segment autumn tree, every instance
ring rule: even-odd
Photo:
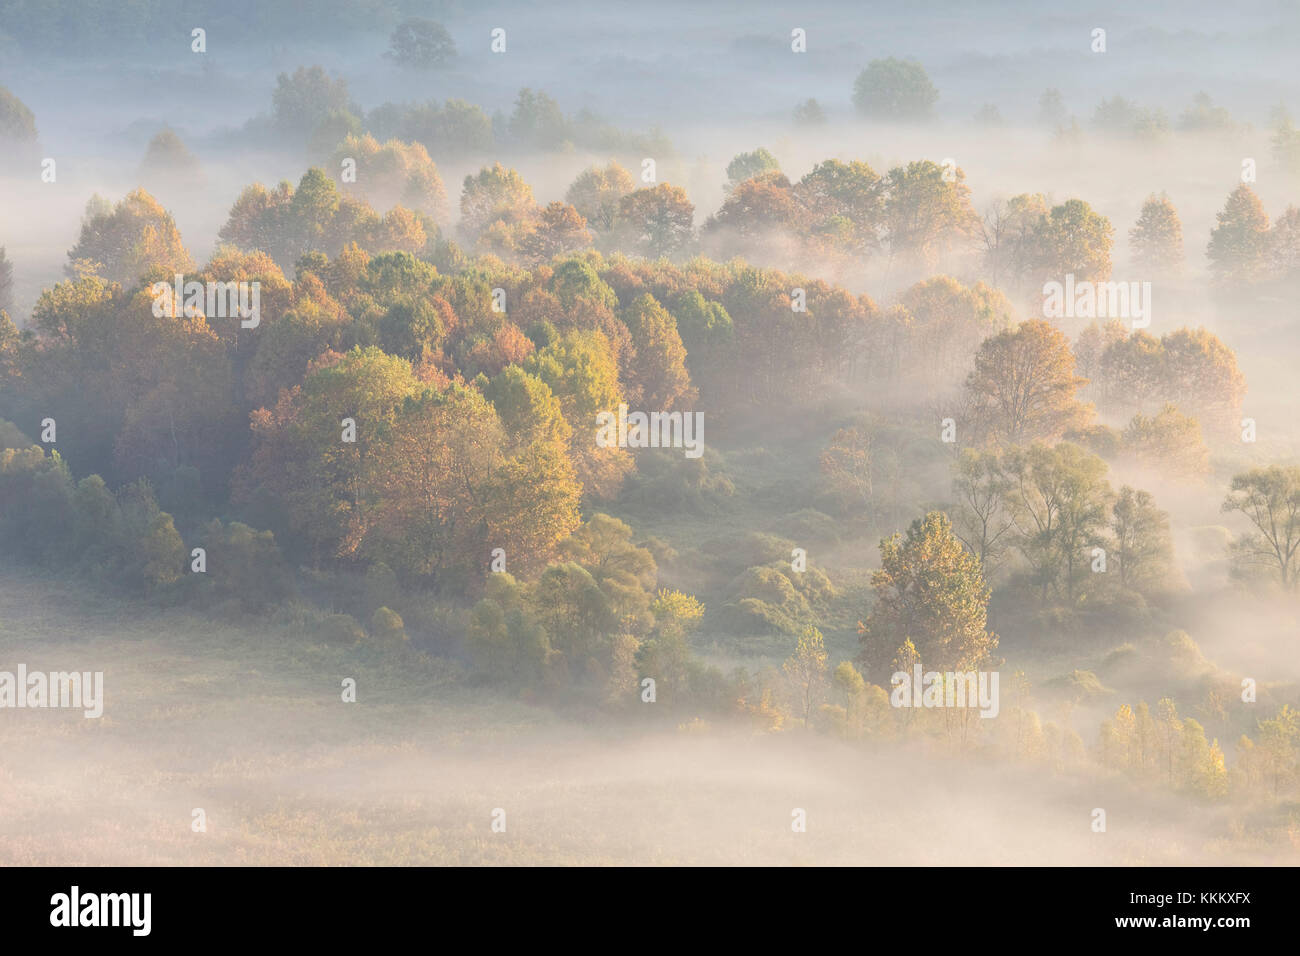
[[[1159,413],[1151,417],[1138,413],[1124,429],[1121,438],[1123,451],[1143,466],[1153,469],[1156,473],[1183,479],[1197,479],[1209,471],[1209,454],[1203,440],[1200,426],[1196,419],[1182,413],[1171,403],[1166,403]]]
[[[859,625],[863,661],[870,675],[883,679],[900,646],[911,640],[927,668],[941,670],[972,670],[989,662],[999,640],[985,627],[989,592],[976,557],[969,552],[953,532],[950,521],[942,512],[931,512],[913,521],[905,535],[897,534],[880,541],[881,567],[872,577],[875,602],[867,619]]]
[[[837,429],[818,460],[829,490],[847,515],[860,514],[874,525],[876,508],[873,469],[874,465],[872,444],[874,435],[870,428],[855,426]]]
[[[1128,336],[1128,330],[1120,319],[1111,319],[1102,324],[1093,322],[1080,332],[1073,347],[1077,372],[1089,382],[1086,390],[1088,395],[1095,398],[1098,407],[1104,411],[1110,407],[1110,399],[1107,389],[1110,380],[1103,373],[1103,356],[1112,344],[1125,341]]]
[[[1041,268],[1042,250],[1039,243],[1039,238],[1048,214],[1046,199],[1040,194],[1021,194],[994,204],[980,220],[979,231],[984,253],[984,266],[994,286],[1002,285],[1017,290],[1023,290],[1036,279]]]
[[[1246,391],[1245,377],[1239,370],[1235,353],[1218,337],[1204,328],[1193,329],[1182,328],[1161,336],[1161,348],[1163,353],[1161,394],[1179,407],[1195,413],[1220,434],[1229,433],[1238,426],[1242,401]]]
[[[199,161],[172,128],[166,127],[158,132],[149,142],[141,167],[141,175],[147,177],[157,176],[164,178],[194,177],[199,171]]]
[[[1012,307],[1003,294],[979,281],[972,287],[966,287],[950,276],[935,276],[912,285],[899,296],[899,303],[912,319],[908,341],[916,356],[916,364],[924,367],[930,380],[941,387],[961,381],[971,368],[971,357],[985,339],[1007,329],[1011,324]]]
[[[1217,214],[1217,225],[1212,229],[1207,252],[1212,272],[1217,282],[1252,282],[1264,277],[1268,247],[1269,220],[1257,195],[1249,185],[1242,183],[1231,193],[1222,211]]]
[[[624,397],[617,366],[611,354],[608,339],[599,331],[575,331],[565,334],[530,356],[524,364],[524,369],[545,382],[559,401],[566,421],[571,426],[570,452],[585,493],[601,497],[612,496],[634,465],[626,448],[599,446],[596,441],[597,413],[607,411],[616,413]]]
[[[1153,276],[1163,276],[1175,274],[1181,270],[1184,261],[1182,227],[1177,212],[1166,194],[1162,193],[1158,196],[1152,195],[1144,202],[1139,218],[1129,234],[1133,263],[1135,267]]]
[[[635,190],[635,183],[630,173],[618,163],[612,162],[605,167],[593,166],[583,171],[568,188],[565,199],[586,221],[591,228],[603,232],[608,232],[614,227],[620,201]]]
[[[783,671],[794,692],[805,727],[807,727],[809,716],[816,707],[828,683],[828,657],[822,633],[816,628],[811,626],[804,629],[798,638],[794,652],[783,664]]]
[[[992,442],[1014,445],[1041,439],[1052,440],[1090,417],[1090,408],[1079,402],[1075,394],[1086,381],[1074,375],[1074,358],[1065,335],[1046,321],[1036,319],[1023,322],[1013,330],[1006,330],[986,340],[976,354],[974,369],[967,378],[966,388],[972,402],[972,425],[978,433],[986,435]]]
[[[366,557],[383,562],[400,574],[430,578],[442,586],[452,582],[463,587],[472,568],[485,567],[493,544],[489,530],[493,501],[488,489],[503,460],[504,435],[492,405],[476,391],[452,386],[441,392],[430,390],[417,397],[407,397],[393,415],[391,425],[375,437],[369,453],[360,503],[367,509],[359,548]]]
[[[184,273],[193,268],[194,262],[184,247],[173,218],[154,198],[142,189],[136,189],[109,210],[92,201],[83,220],[79,240],[67,255],[70,261],[67,271],[70,276],[79,274],[82,263],[111,281],[132,286],[148,273],[154,272],[170,277],[175,273]]]
[[[1107,279],[1111,273],[1110,254],[1114,229],[1109,220],[1093,210],[1087,202],[1079,199],[1072,199],[1049,210],[1037,234],[1045,274],[1061,277],[1072,274],[1077,281],[1093,281]]]
[[[892,257],[915,260],[931,268],[945,253],[964,248],[974,236],[978,218],[971,207],[964,172],[958,167],[951,176],[942,166],[930,161],[919,161],[891,170],[886,180],[883,219],[884,235]]]
[[[694,208],[683,189],[665,183],[649,188],[641,188],[620,199],[618,215],[620,247],[632,253],[650,258],[668,257],[673,258],[685,253],[693,240]]]
[[[709,233],[719,232],[745,240],[756,241],[770,237],[779,242],[781,233],[791,233],[796,224],[797,206],[788,180],[778,169],[747,178],[734,186],[718,211],[706,224],[705,229]]]
[[[844,162],[833,159],[819,163],[793,186],[794,198],[801,208],[801,217],[805,229],[812,237],[823,237],[856,256],[875,252],[879,248],[883,196],[882,179],[867,163],[860,161]]]
[[[583,216],[572,205],[556,201],[549,204],[542,210],[531,231],[521,242],[521,249],[526,261],[537,264],[574,253],[589,247],[592,241],[592,235]]]
[[[447,213],[447,194],[437,167],[422,143],[405,143],[393,138],[381,144],[374,136],[367,134],[360,137],[350,135],[335,149],[330,168],[341,171],[346,160],[355,161],[355,179],[351,182],[343,181],[338,173],[342,188],[381,209],[399,205],[440,219]]]
[[[460,228],[469,239],[475,240],[494,222],[512,223],[531,218],[537,208],[531,189],[516,170],[507,168],[498,162],[492,166],[482,168],[478,174],[466,176],[460,202],[461,221]]]
[[[623,313],[623,319],[630,332],[637,359],[628,377],[648,408],[666,411],[691,405],[695,396],[685,364],[686,356],[675,318],[647,292],[636,299]]]

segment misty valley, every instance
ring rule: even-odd
[[[0,0],[0,866],[109,868],[99,881],[61,879],[62,919],[138,886],[103,882],[117,867],[589,866],[1268,867],[1300,864],[1300,313],[1299,10],[1278,2],[1049,5],[1013,0],[890,8],[843,3],[603,5],[436,2]],[[1131,882],[1117,901],[1168,911],[1189,886]],[[159,939],[172,906],[140,897],[149,912]],[[1246,897],[1206,902],[1251,911]]]

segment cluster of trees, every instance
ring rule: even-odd
[[[1112,274],[1113,224],[1081,198],[1050,205],[1042,194],[1022,194],[994,203],[981,217],[973,210],[964,171],[922,159],[880,174],[863,161],[825,160],[792,184],[770,152],[760,147],[730,161],[724,203],[695,231],[695,207],[683,189],[666,183],[638,187],[631,173],[616,162],[586,169],[569,187],[565,201],[540,210],[528,185],[516,171],[497,164],[466,178],[461,201],[461,231],[468,242],[508,260],[530,262],[593,245],[604,251],[681,261],[697,251],[722,261],[738,253],[756,262],[862,262],[877,258],[894,268],[928,274],[945,264],[975,267],[995,286],[1041,309],[1043,283],[1073,275],[1076,282],[1108,280]],[[1271,226],[1254,191],[1245,183],[1231,193],[1207,247],[1211,272],[1223,283],[1295,279],[1300,263],[1300,211],[1290,206]],[[1181,220],[1167,194],[1149,196],[1128,236],[1134,267],[1154,280],[1180,275],[1185,262]]]
[[[1300,278],[1300,208],[1291,205],[1271,224],[1258,196],[1246,183],[1235,188],[1217,217],[1217,225],[1212,229],[1207,252],[1212,273],[1216,281],[1227,284],[1246,284],[1268,280],[1293,282]]]
[[[998,451],[964,450],[956,467],[954,520],[957,534],[988,576],[1003,572],[1044,600],[1071,608],[1086,596],[1092,600],[1110,584],[1149,597],[1166,592],[1175,581],[1168,515],[1157,508],[1151,494],[1125,485],[1116,493],[1106,479],[1107,466],[1100,458],[1067,441],[1052,446],[1040,443]]]
[[[1021,194],[994,205],[980,221],[979,237],[982,245],[983,266],[994,285],[1040,297],[1044,281],[1060,281],[1071,273],[1077,282],[1106,280],[1111,274],[1111,253],[1114,229],[1108,218],[1094,211],[1087,202],[1075,198],[1050,208],[1043,194]]]
[[[284,180],[271,191],[257,183],[242,191],[219,235],[222,241],[244,250],[264,252],[283,269],[290,269],[301,256],[314,251],[336,256],[350,242],[372,252],[423,252],[437,242],[440,232],[429,214],[397,205],[381,216],[367,202],[340,193],[338,185],[319,168],[311,168],[304,174],[297,187]],[[437,179],[414,177],[399,168],[390,174],[381,173],[373,187],[380,192],[399,186],[404,193],[414,188],[423,192],[413,198],[435,203],[440,184]],[[403,154],[401,149],[374,152],[375,164],[391,163]],[[366,143],[358,143],[359,163],[366,160]]]
[[[1114,417],[1139,413],[1152,414],[1171,402],[1181,410],[1199,417],[1214,434],[1225,435],[1239,430],[1241,406],[1247,387],[1232,350],[1206,329],[1177,329],[1157,338],[1141,330],[1129,331],[1123,323],[1113,320],[1103,325],[1094,323],[1081,332],[1073,348],[1078,370],[1089,380],[1081,394],[1092,400],[1103,415]]]
[[[655,702],[671,706],[688,702],[712,708],[728,704],[720,671],[703,667],[691,654],[686,641],[703,616],[704,608],[694,597],[667,588],[656,589],[657,565],[645,542],[635,542],[632,529],[621,521],[597,512],[561,544],[561,558],[529,582],[505,573],[492,575],[482,599],[473,607],[468,632],[469,647],[483,676],[535,693],[578,695],[592,701],[626,708],[637,704],[645,676],[653,677]]]
[[[349,135],[336,149],[329,166],[344,192],[352,193],[380,209],[400,206],[428,215],[436,221],[444,219],[448,211],[445,187],[435,164],[422,144],[391,139],[381,143],[368,133],[361,137]]]
[[[1158,779],[1171,789],[1182,790],[1210,799],[1219,799],[1228,793],[1229,777],[1223,752],[1217,740],[1207,741],[1204,727],[1192,717],[1180,717],[1173,699],[1163,698],[1157,703],[1154,716],[1144,700],[1135,709],[1126,704],[1119,708],[1114,717],[1102,722],[1096,758],[1105,767],[1145,779]],[[1243,736],[1243,750],[1250,750],[1251,740]],[[1238,774],[1248,774],[1247,769],[1238,767]]]
[[[442,159],[484,154],[496,148],[524,148],[550,151],[576,148],[667,158],[674,154],[671,144],[658,129],[639,134],[618,129],[587,109],[568,117],[555,100],[544,92],[521,88],[509,116],[490,117],[480,106],[458,99],[400,104],[388,101],[367,112],[352,99],[346,80],[314,65],[278,75],[269,119],[253,121],[253,128],[265,125],[265,135],[309,149],[314,155],[325,156],[346,137],[370,134],[382,141],[397,139],[419,145]],[[393,34],[390,56],[399,66],[427,70],[446,63],[454,54],[454,45],[438,24],[416,18],[401,24]]]

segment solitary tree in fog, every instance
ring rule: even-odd
[[[1223,512],[1239,512],[1246,517],[1254,529],[1236,540],[1232,546],[1234,573],[1241,577],[1263,574],[1274,578],[1286,590],[1295,591],[1300,575],[1300,562],[1296,559],[1300,546],[1300,467],[1270,466],[1251,470],[1233,477],[1230,490],[1222,506]]]
[[[1159,197],[1152,195],[1146,200],[1136,223],[1129,235],[1135,267],[1151,275],[1167,275],[1179,271],[1183,263],[1183,247],[1181,223],[1176,210],[1166,195],[1162,193]]]
[[[922,66],[918,62],[892,58],[873,60],[857,77],[854,88],[853,101],[859,113],[868,118],[894,121],[923,120],[929,117],[939,94]]]
[[[456,50],[454,42],[445,27],[432,20],[417,17],[405,20],[395,29],[390,38],[390,50],[387,55],[400,66],[427,69],[441,65],[454,57]]]
[[[1231,193],[1222,211],[1217,214],[1218,225],[1212,230],[1207,252],[1215,279],[1220,282],[1249,282],[1260,278],[1264,272],[1268,242],[1269,220],[1257,195],[1249,186],[1243,183]]]

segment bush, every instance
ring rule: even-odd
[[[326,616],[321,622],[318,632],[324,642],[331,645],[342,646],[354,645],[363,641],[366,635],[359,623],[351,615],[334,613]]]
[[[219,519],[215,519],[207,526],[203,543],[206,550],[206,575],[215,596],[220,600],[234,600],[247,612],[260,612],[280,603],[292,592],[292,577],[271,531],[258,531],[237,521],[225,526]]]
[[[387,607],[380,607],[374,613],[371,618],[369,631],[371,639],[379,643],[396,645],[406,643],[408,639],[402,618],[394,611]]]

